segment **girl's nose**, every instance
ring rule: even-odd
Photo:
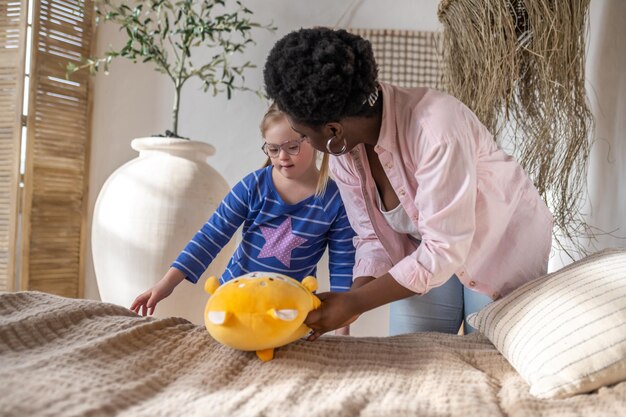
[[[286,149],[280,148],[279,157],[279,159],[284,160],[290,159],[291,155],[285,150]]]

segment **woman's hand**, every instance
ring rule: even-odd
[[[153,314],[157,303],[171,294],[176,286],[185,278],[184,274],[180,271],[174,268],[171,268],[160,281],[151,288],[138,296],[133,302],[130,309],[136,313],[144,316]]]
[[[369,277],[360,277],[355,280],[352,288],[349,292],[341,293],[322,293],[317,296],[322,302],[319,308],[310,312],[305,320],[305,324],[313,330],[307,340],[314,341],[324,333],[350,324],[362,313],[392,302],[414,295],[416,294],[400,284],[388,273],[377,278]]]
[[[349,336],[350,334],[350,325],[346,326],[336,329],[334,334],[338,336]]]
[[[356,305],[351,298],[351,292],[340,293],[334,292],[327,292],[316,295],[322,302],[321,306],[317,309],[310,312],[305,320],[305,324],[314,331],[306,340],[312,341],[315,340],[325,333],[329,331],[345,327],[356,320],[360,314],[356,309]]]
[[[350,305],[346,303],[343,297],[352,297],[352,293],[322,293],[318,295],[323,304],[320,307],[309,314],[305,322],[313,331],[306,340],[314,341],[324,333],[336,329],[335,335],[349,335],[349,324],[353,322],[359,317],[360,313],[357,313],[356,302]],[[376,279],[370,276],[364,276],[354,279],[350,292],[355,290]]]

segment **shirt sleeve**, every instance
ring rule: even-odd
[[[353,279],[364,276],[372,276],[377,277],[386,273],[392,266],[391,260],[376,235],[369,217],[358,177],[346,167],[345,157],[331,157],[329,166],[334,179],[338,186],[349,221],[356,235],[353,240],[355,249],[355,264],[353,270]]]
[[[213,260],[221,250],[230,240],[240,225],[244,222],[249,211],[249,187],[242,180],[227,194],[214,213],[181,252],[171,266],[186,274],[186,279],[193,283],[197,282]]]
[[[418,225],[422,240],[418,248],[391,268],[389,272],[400,284],[413,291],[422,294],[435,287],[442,285],[463,265],[469,253],[475,230],[475,210],[477,189],[476,166],[469,140],[443,138],[430,140],[416,168],[415,177],[419,186],[414,200],[420,214]]]
[[[332,198],[337,200],[332,202],[337,206],[335,218],[329,229],[328,236],[329,263],[330,283],[330,290],[334,292],[344,292],[349,290],[352,284],[353,270],[355,262],[355,250],[353,240],[355,234],[349,222],[345,209],[338,191],[337,194]]]

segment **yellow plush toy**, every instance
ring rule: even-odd
[[[303,323],[309,312],[319,307],[321,302],[313,293],[317,288],[317,280],[309,275],[301,283],[287,276],[275,273],[253,272],[231,280],[220,286],[216,277],[210,277],[205,284],[205,289],[211,296],[206,305],[204,318],[206,327],[212,337],[221,343],[236,349],[248,351],[255,351],[260,360],[267,361],[273,359],[274,349],[296,340],[307,334],[311,330]]]

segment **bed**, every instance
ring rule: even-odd
[[[38,292],[0,293],[0,416],[230,416],[485,416],[626,416],[626,381],[590,393],[557,400],[540,400],[530,395],[528,386],[488,339],[478,333],[462,336],[431,333],[381,338],[362,338],[326,336],[315,342],[299,341],[277,350],[275,360],[265,363],[258,360],[253,352],[235,351],[214,341],[204,328],[178,318],[159,319],[139,316],[122,307],[97,301],[70,299]]]

